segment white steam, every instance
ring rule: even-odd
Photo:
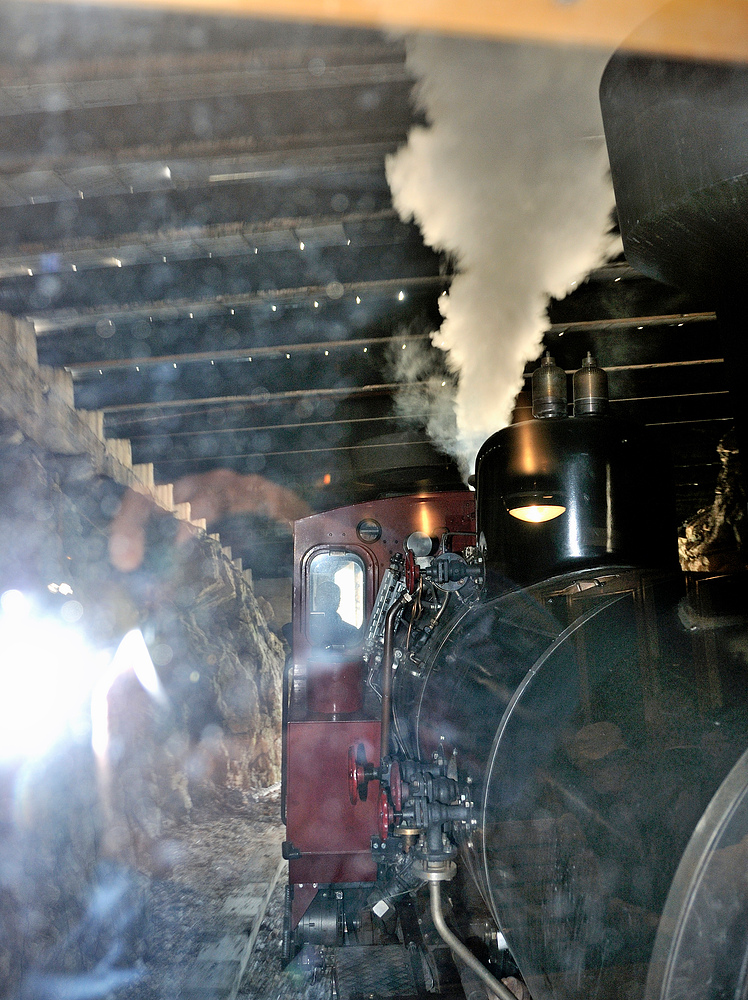
[[[465,471],[470,471],[482,440],[508,422],[525,364],[540,354],[548,297],[562,297],[608,256],[613,244],[608,232],[614,202],[598,101],[598,84],[608,55],[593,51],[477,41],[469,39],[421,36],[408,40],[408,68],[420,80],[415,94],[431,126],[412,129],[407,145],[388,159],[387,173],[396,209],[404,219],[415,218],[428,245],[453,254],[458,271],[448,295],[439,300],[444,323],[431,339],[448,353],[448,365],[460,375],[456,398],[457,437],[438,443],[457,457]]]
[[[458,456],[460,452],[454,405],[454,378],[445,372],[441,356],[434,352],[426,340],[411,340],[403,350],[402,335],[411,332],[405,328],[400,328],[392,338],[388,361],[394,379],[402,384],[395,397],[395,411],[404,423],[426,428],[427,435],[447,454]]]

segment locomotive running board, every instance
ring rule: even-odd
[[[337,987],[337,1000],[364,1000],[372,997],[381,1000],[419,1000],[419,992],[414,980],[409,955],[406,949],[398,945],[380,946],[352,946],[335,949],[334,983]]]
[[[419,990],[415,981],[409,950],[399,945],[380,946],[351,946],[333,949],[333,996],[338,1000],[420,1000],[424,997],[440,997],[444,1000],[464,1000],[464,992],[458,987],[450,988],[448,992],[434,994]]]

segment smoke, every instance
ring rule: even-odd
[[[407,65],[419,81],[415,94],[430,126],[412,128],[407,145],[388,158],[387,173],[395,206],[403,219],[415,218],[428,245],[452,255],[458,272],[447,295],[441,298],[442,327],[431,336],[434,343],[448,352],[447,366],[460,377],[455,398],[456,433],[436,442],[470,471],[482,440],[508,422],[525,364],[540,354],[549,297],[562,298],[611,252],[610,217],[614,202],[598,101],[598,84],[608,55],[593,51],[477,41],[469,39],[421,36],[407,40]],[[432,418],[431,427],[449,426],[448,418]]]
[[[460,450],[454,404],[456,381],[445,366],[445,356],[433,350],[427,340],[402,340],[415,331],[403,326],[392,336],[387,362],[393,380],[402,383],[395,397],[395,412],[402,422],[425,428],[428,435],[446,454],[457,455]]]

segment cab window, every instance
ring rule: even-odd
[[[308,566],[308,634],[312,645],[316,647],[352,647],[360,642],[363,634],[365,595],[365,575],[363,560],[350,552],[326,553],[315,555]]]

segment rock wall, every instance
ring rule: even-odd
[[[682,527],[679,539],[679,555],[683,572],[704,573],[731,573],[744,571],[747,567],[745,547],[746,539],[746,500],[740,474],[740,458],[734,432],[729,432],[720,442],[717,449],[721,466],[716,486],[714,501],[709,507],[703,508]]]
[[[60,976],[79,978],[80,995],[89,995],[86,977],[91,969],[106,969],[112,989],[122,982],[99,922],[112,923],[105,902],[119,892],[138,894],[134,872],[158,870],[168,852],[168,829],[176,822],[188,822],[196,807],[241,805],[248,793],[279,781],[282,672],[285,654],[281,640],[270,630],[242,569],[200,523],[190,523],[188,503],[173,512],[169,488],[154,486],[151,469],[131,467],[128,442],[103,442],[100,415],[80,415],[72,407],[72,391],[65,375],[37,368],[32,330],[0,314],[0,525],[4,541],[0,557],[0,595],[14,587],[28,596],[39,621],[53,621],[86,637],[92,661],[81,666],[88,686],[82,686],[76,668],[66,685],[64,650],[52,650],[41,665],[32,655],[38,630],[30,619],[28,645],[13,659],[0,649],[0,695],[8,717],[22,718],[24,732],[40,723],[48,676],[60,689],[59,714],[70,710],[67,694],[81,686],[80,703],[47,752],[2,750],[0,766],[0,996],[57,996]],[[148,496],[154,505],[145,528],[144,559],[134,573],[116,571],[109,558],[109,527],[129,488]],[[125,661],[114,674],[118,644],[132,630],[140,630],[152,660],[149,677]],[[20,675],[33,684],[38,670],[39,697],[30,704],[15,703]],[[130,872],[124,883],[116,874],[101,880],[105,869]],[[97,724],[106,738],[94,753]]]

